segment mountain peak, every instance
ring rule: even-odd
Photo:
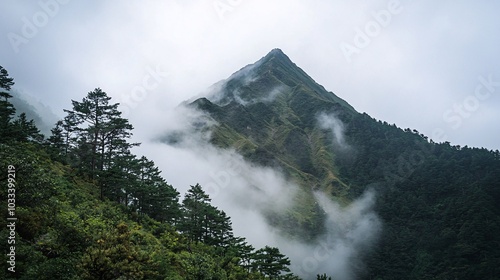
[[[354,108],[333,93],[328,91],[322,86],[317,83],[305,72],[298,66],[279,48],[274,48],[266,55],[253,64],[249,64],[233,74],[227,79],[213,85],[210,91],[212,93],[206,98],[217,105],[223,105],[234,101],[243,105],[253,104],[261,102],[269,103],[279,96],[291,96],[299,93],[306,94],[316,99],[339,104],[350,111],[355,112]]]
[[[256,63],[257,65],[259,64],[263,64],[271,62],[278,63],[284,65],[288,67],[297,67],[291,60],[281,49],[277,48],[271,50],[268,54]]]
[[[281,54],[285,55],[284,54],[282,50],[278,48],[275,48],[271,50],[268,54],[268,55],[273,54]]]
[[[286,55],[282,50],[278,48],[274,48],[264,57],[266,58],[270,58],[274,57],[285,58],[289,59]]]

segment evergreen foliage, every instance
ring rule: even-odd
[[[498,265],[500,258],[500,235],[494,234],[500,230],[500,152],[479,148],[453,146],[448,142],[436,143],[416,130],[404,129],[374,119],[365,113],[359,113],[339,98],[316,83],[278,50],[273,50],[266,57],[234,74],[223,82],[215,98],[201,98],[190,105],[205,112],[216,121],[210,141],[217,146],[236,149],[249,160],[261,165],[279,167],[289,178],[303,187],[291,211],[286,214],[272,212],[268,221],[301,240],[313,240],[322,233],[323,213],[311,197],[312,190],[320,190],[330,195],[334,200],[347,204],[368,189],[375,189],[377,202],[374,210],[384,223],[381,239],[372,252],[362,252],[367,268],[353,272],[363,279],[496,279],[500,273]],[[322,113],[332,115],[343,124],[343,130],[332,131],[321,127],[317,116]],[[334,137],[341,132],[347,146],[342,147]],[[278,87],[281,92],[270,99],[269,94]]]
[[[13,97],[9,92],[14,83],[13,78],[9,77],[7,70],[0,65],[0,141],[4,143],[13,142],[17,142],[36,141],[40,143],[43,141],[43,136],[35,125],[33,120],[27,120],[26,115],[27,114],[21,113],[17,119],[14,119],[16,111],[13,104],[8,100]]]
[[[16,251],[15,273],[7,270],[8,263],[2,261],[0,279],[208,279],[266,279],[265,274],[251,269],[257,260],[255,249],[242,238],[233,235],[230,216],[210,204],[210,199],[199,184],[192,186],[181,205],[179,201],[179,192],[162,178],[158,167],[144,156],[139,158],[130,153],[130,147],[137,144],[128,143],[132,128],[126,119],[121,118],[116,104],[111,104],[105,92],[97,88],[80,102],[73,101],[73,110],[67,110],[68,115],[52,128],[52,136],[45,140],[39,136],[37,127],[22,114],[18,119],[12,119],[16,109],[8,102],[9,94],[3,92],[1,136],[0,145],[0,169],[7,170],[7,166],[14,166],[16,171]],[[1,67],[1,88],[9,91],[14,82]],[[281,273],[289,271],[287,264],[280,262],[271,273],[281,280]],[[8,229],[4,227],[0,232],[2,239],[7,241]],[[8,180],[5,172],[0,178],[1,185],[6,185]],[[4,252],[8,251],[8,243],[2,242],[0,246]],[[1,197],[7,197],[7,188],[0,188]],[[7,210],[7,200],[1,200],[0,207]]]
[[[255,252],[255,260],[252,265],[253,269],[254,269],[265,275],[270,279],[279,279],[280,275],[284,272],[290,272],[290,269],[287,267],[290,265],[290,261],[287,257],[280,253],[279,248],[266,246],[264,248],[260,249]]]
[[[281,168],[287,177],[304,187],[296,194],[294,209],[285,213],[268,213],[269,223],[296,237],[310,242],[323,233],[325,213],[314,201],[312,190],[319,190],[344,204],[362,194],[369,186],[377,192],[376,212],[384,222],[381,239],[372,252],[361,255],[366,265],[366,271],[354,271],[362,279],[497,279],[500,274],[500,203],[500,152],[479,148],[454,146],[447,142],[435,143],[415,130],[402,129],[357,112],[347,103],[317,84],[279,50],[274,50],[253,68],[253,80],[236,75],[226,83],[221,99],[216,102],[203,98],[191,104],[208,113],[219,124],[214,127],[211,142],[223,148],[232,147],[254,163]],[[139,143],[129,143],[133,128],[103,90],[96,88],[80,101],[73,101],[65,117],[56,123],[49,138],[44,140],[33,122],[22,114],[16,117],[10,90],[15,82],[0,65],[0,168],[5,171],[10,164],[16,167],[16,214],[19,222],[16,227],[16,273],[7,272],[7,262],[2,263],[2,279],[299,279],[289,271],[290,260],[273,247],[255,248],[233,233],[231,220],[225,212],[212,205],[210,198],[199,184],[192,185],[180,203],[180,193],[162,177],[154,162],[131,153],[130,149]],[[333,113],[344,125],[344,137],[352,150],[340,149],[331,132],[318,126],[318,113]],[[316,280],[336,279],[335,275],[317,274]],[[281,88],[280,93],[270,99],[262,95]],[[8,230],[4,227],[0,232],[1,240],[7,240]],[[8,178],[0,173],[0,183],[6,186]],[[7,190],[1,187],[0,195],[7,198]],[[6,200],[1,200],[0,207],[7,209]],[[0,246],[6,252],[8,245],[4,241]]]

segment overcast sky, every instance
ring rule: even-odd
[[[235,233],[247,237],[255,246],[278,245],[290,257],[299,271],[304,270],[302,261],[315,255],[317,247],[296,243],[282,244],[287,241],[273,233],[254,206],[263,197],[276,204],[276,194],[251,196],[251,185],[270,187],[282,198],[284,186],[291,186],[279,173],[268,168],[251,166],[233,152],[219,150],[193,137],[194,144],[185,149],[149,141],[168,129],[188,129],[189,111],[172,110],[181,102],[203,93],[211,85],[264,56],[274,48],[280,48],[300,67],[320,84],[348,102],[358,111],[400,127],[415,129],[439,142],[448,141],[453,144],[500,149],[500,1],[456,1],[365,0],[361,1],[307,0],[214,0],[140,1],[42,0],[36,1],[0,0],[0,63],[16,81],[15,90],[37,102],[41,102],[62,118],[64,108],[70,109],[71,99],[80,100],[96,87],[100,87],[121,104],[120,108],[135,127],[133,141],[142,142],[138,155],[144,154],[163,170],[163,176],[183,194],[191,183],[201,182],[215,202],[232,216]],[[317,266],[337,279],[354,279],[351,266],[359,251],[364,253],[366,240],[375,240],[380,228],[376,214],[372,212],[371,196],[365,195],[344,210],[333,204],[325,206],[334,229],[349,233],[345,235],[329,230],[336,237],[325,240],[337,246]]]
[[[123,109],[140,134],[160,124],[163,113],[248,64],[256,61],[274,48],[281,48],[295,63],[326,88],[347,101],[357,110],[403,128],[410,127],[438,141],[449,141],[454,144],[500,149],[500,16],[500,1],[397,1],[381,0],[359,1],[251,0],[105,1],[49,0],[31,1],[1,0],[0,5],[0,63],[16,81],[16,89],[51,107],[56,114],[63,116],[62,109],[70,107],[70,99],[80,100],[90,91],[98,86],[124,105]]]

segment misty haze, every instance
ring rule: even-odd
[[[4,210],[2,279],[188,279],[192,280],[283,279],[328,280],[382,279],[497,279],[500,274],[500,155],[498,142],[500,77],[498,45],[500,38],[494,27],[500,24],[497,4],[457,3],[451,7],[441,3],[414,3],[410,1],[379,0],[368,3],[308,3],[304,1],[168,1],[160,2],[43,0],[30,3],[7,0],[0,3],[1,12],[0,119],[1,206]]]

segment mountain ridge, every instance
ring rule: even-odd
[[[314,192],[319,191],[326,193],[344,205],[349,203],[348,194],[349,186],[339,178],[338,168],[334,163],[334,158],[347,153],[332,141],[336,136],[333,128],[319,125],[321,116],[328,116],[341,126],[344,121],[348,121],[358,114],[349,104],[332,93],[327,91],[296,65],[279,49],[274,49],[265,56],[256,62],[248,65],[233,74],[228,78],[216,84],[208,95],[195,100],[188,105],[208,114],[217,125],[210,128],[212,144],[222,148],[233,148],[248,160],[258,165],[275,167],[283,171],[285,177],[301,186],[301,201],[297,203],[292,215],[295,218],[285,217],[272,220],[280,227],[293,236],[305,235],[307,239],[313,239],[321,233],[324,226],[324,215],[315,200]],[[295,221],[286,225],[280,224],[282,220]],[[332,153],[332,148],[339,149],[337,154]],[[268,216],[277,215],[273,213]]]
[[[365,113],[358,113],[344,100],[325,90],[297,66],[280,49],[275,49],[255,63],[248,65],[218,84],[213,96],[195,101],[189,104],[210,116],[217,124],[211,128],[211,143],[219,147],[234,149],[250,161],[265,166],[279,167],[288,178],[302,186],[302,198],[295,201],[296,206],[289,216],[273,217],[272,224],[295,236],[313,241],[325,226],[321,210],[314,208],[315,199],[312,193],[320,190],[332,199],[346,205],[371,188],[377,193],[376,211],[384,222],[383,236],[373,254],[363,256],[369,271],[360,278],[415,279],[433,278],[448,279],[493,279],[479,267],[485,266],[489,272],[498,270],[494,264],[500,257],[500,252],[487,240],[496,240],[494,244],[500,244],[500,239],[492,237],[488,230],[496,232],[500,223],[500,207],[493,202],[500,200],[500,155],[498,151],[474,148],[452,146],[449,142],[437,143],[415,130],[402,129],[371,117]],[[471,226],[477,222],[478,215],[488,217],[489,223],[485,228]],[[268,99],[262,98],[277,89],[278,93]],[[477,209],[475,214],[470,213],[468,209]],[[485,208],[478,209],[479,200]]]
[[[318,110],[333,114],[342,119],[350,119],[353,115],[358,114],[349,104],[332,93],[327,91],[296,65],[277,47],[253,64],[249,64],[233,74],[229,78],[218,83],[217,91],[206,97],[195,100],[190,105],[209,113],[215,120],[229,125],[216,128],[212,139],[214,143],[223,147],[233,146],[252,160],[264,164],[276,161],[271,154],[277,155],[272,151],[278,142],[292,149],[297,144],[295,138],[299,138],[301,142],[312,142],[311,137],[318,141],[323,137],[317,124]],[[298,177],[306,178],[310,176],[300,171],[314,169],[314,164],[310,158],[307,163],[295,165],[289,163],[295,159],[283,159],[278,156],[278,160],[287,166],[295,166]],[[328,179],[336,178],[332,172],[333,167],[326,172]],[[242,134],[258,140],[242,141]],[[323,143],[318,145],[316,153],[325,150]],[[262,141],[268,144],[258,146],[254,141]],[[285,136],[278,140],[275,136],[281,134]],[[268,97],[271,92],[272,98],[263,98],[262,94]],[[337,182],[339,186],[348,187],[344,184]],[[318,185],[318,182],[312,184]]]
[[[310,93],[317,98],[341,104],[350,110],[356,112],[354,108],[345,101],[332,92],[328,92],[325,88],[314,81],[310,76],[294,63],[290,59],[281,49],[276,48],[272,50],[265,56],[260,59],[256,62],[248,65],[235,72],[226,79],[219,82],[213,85],[213,91],[206,96],[212,101],[220,105],[233,101],[239,102],[243,104],[250,102],[257,97],[266,100],[266,92],[248,92],[247,95],[241,96],[233,90],[240,87],[247,87],[253,84],[255,90],[272,87],[279,87],[298,90],[302,87],[310,88]],[[275,96],[272,96],[268,99],[273,100]]]

